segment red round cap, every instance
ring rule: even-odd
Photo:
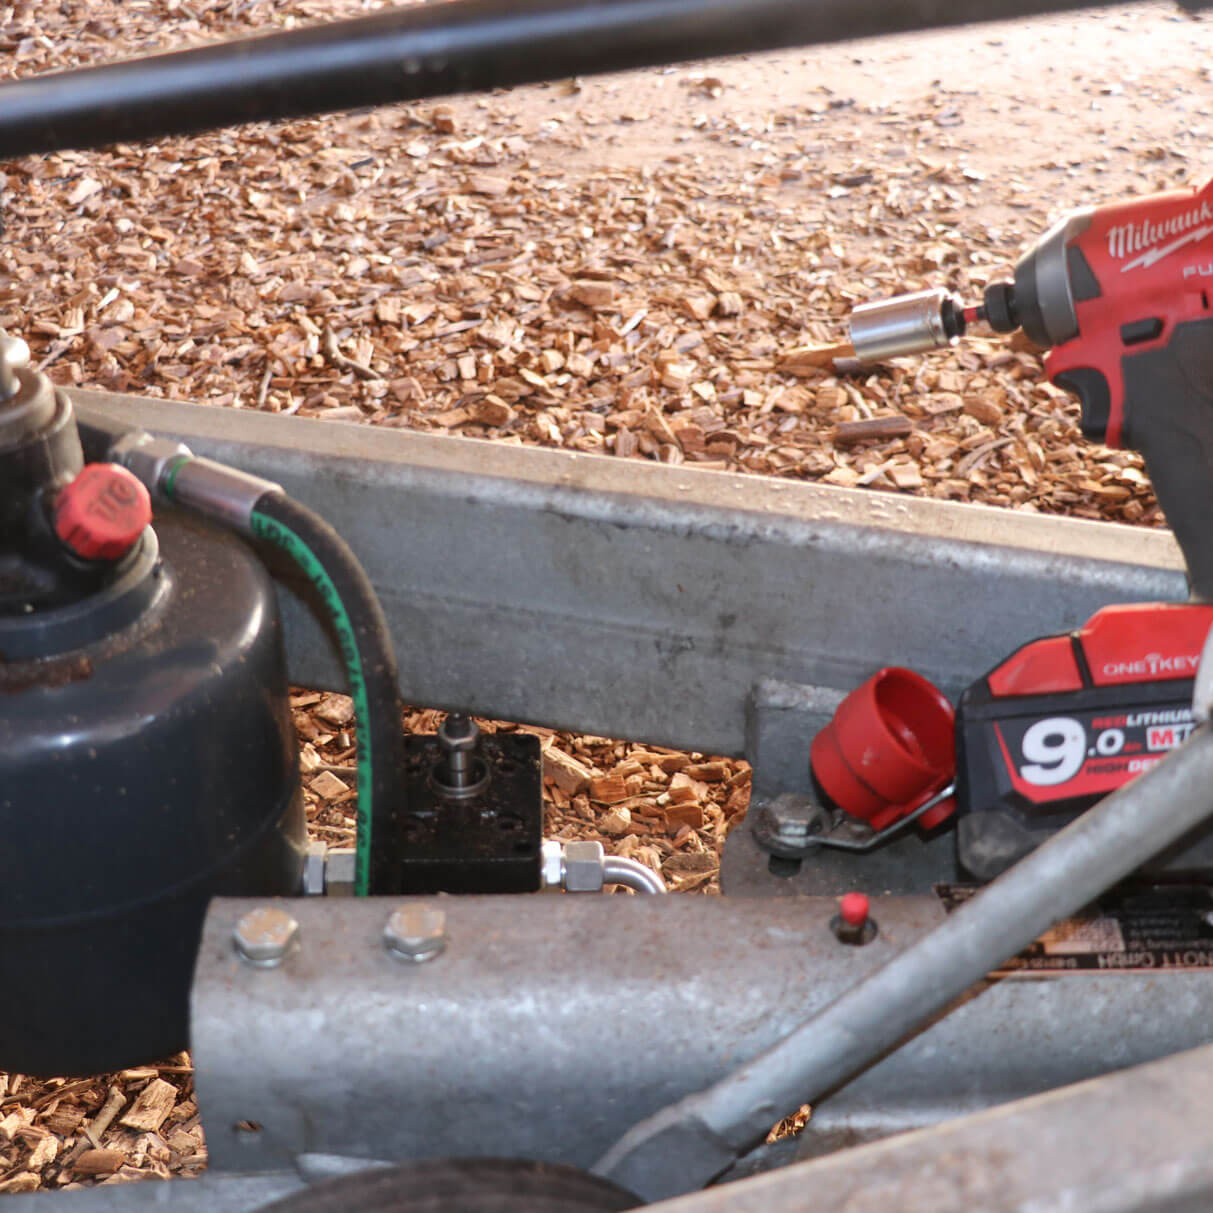
[[[80,557],[92,560],[118,560],[134,546],[151,520],[152,512],[149,494],[143,484],[131,473],[119,465],[107,463],[87,464],[71,483],[61,491],[54,504],[55,530],[61,541]]]
[[[859,892],[849,892],[841,897],[839,904],[839,913],[843,922],[852,927],[862,927],[868,920],[870,912],[870,901],[867,895]]]

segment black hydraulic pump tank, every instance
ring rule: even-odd
[[[110,465],[84,465],[70,402],[41,376],[7,365],[1,345],[0,404],[0,1069],[44,1075],[89,1074],[155,1059],[186,1047],[189,984],[209,896],[294,894],[300,885],[305,832],[279,622],[273,587],[257,558],[238,539],[208,524],[169,512],[147,527],[139,514],[141,486]]]

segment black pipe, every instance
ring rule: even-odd
[[[46,75],[0,85],[0,158],[188,133],[251,121],[278,119],[702,58],[1110,4],[1115,0],[453,0],[386,11],[369,17],[103,66]]]

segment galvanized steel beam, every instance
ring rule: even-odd
[[[828,926],[837,908],[833,898],[770,899],[533,896],[444,898],[448,944],[439,957],[421,964],[403,963],[383,946],[383,929],[396,899],[307,899],[290,904],[299,924],[298,947],[278,968],[256,968],[240,960],[231,944],[235,922],[256,902],[217,900],[208,915],[192,996],[192,1049],[212,1168],[280,1170],[302,1151],[402,1160],[464,1152],[588,1165],[635,1121],[741,1066],[944,919],[934,897],[876,899],[877,941],[860,948],[840,944]],[[810,1134],[886,1133],[936,1122],[1211,1041],[1213,972],[1100,973],[980,984],[945,1015],[815,1107]],[[248,1120],[262,1126],[257,1134],[235,1128]]]
[[[636,461],[78,391],[78,404],[182,440],[201,453],[277,481],[330,521],[358,553],[383,601],[395,637],[405,701],[724,754],[746,753],[746,706],[756,682],[770,679],[845,692],[885,663],[913,666],[953,695],[1010,651],[1042,633],[1074,627],[1107,602],[1181,600],[1187,593],[1178,548],[1164,532]],[[340,670],[310,613],[286,594],[288,656],[292,679],[308,685],[340,686]]]

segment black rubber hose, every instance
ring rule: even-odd
[[[1115,0],[453,0],[382,11],[371,16],[126,62],[61,72],[0,84],[0,158],[188,133],[251,121],[279,119],[696,59],[999,19],[1119,2]]]
[[[396,659],[386,618],[368,577],[349,547],[333,528],[317,514],[279,491],[262,495],[250,517],[252,534],[284,550],[299,566],[323,598],[335,628],[347,673],[357,728],[357,838],[355,893],[359,895],[390,891],[390,847],[383,844],[393,836],[393,823],[403,804],[403,745]]]

